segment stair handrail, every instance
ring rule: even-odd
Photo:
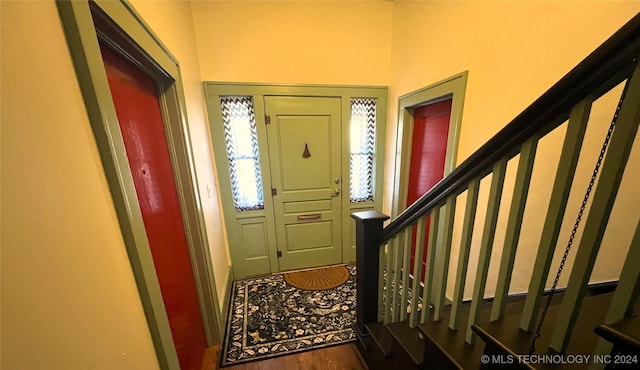
[[[630,73],[634,65],[633,61],[640,55],[640,12],[589,55],[548,90],[455,169],[415,202],[403,211],[384,228],[381,243],[386,242],[405,228],[415,223],[435,207],[444,203],[449,196],[463,192],[471,180],[490,173],[493,164],[502,158],[515,156],[523,143],[535,135],[543,136],[560,125],[568,119],[571,108],[590,95],[595,99],[625,79]]]

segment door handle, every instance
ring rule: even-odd
[[[340,194],[340,190],[339,188],[335,188],[331,195],[333,197],[339,196]]]
[[[297,216],[297,220],[300,221],[304,221],[317,220],[321,218],[321,214],[317,213],[319,214],[313,214],[301,215]]]

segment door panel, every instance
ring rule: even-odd
[[[315,210],[330,210],[332,206],[332,200],[320,200],[318,201],[294,202],[289,202],[284,205],[284,209],[285,213],[308,212]]]
[[[243,259],[246,260],[263,260],[268,253],[267,240],[267,232],[265,223],[262,218],[251,218],[247,219],[243,219],[238,222],[240,229],[240,235],[242,235],[244,248],[242,249]]]
[[[323,222],[316,222],[300,224],[292,224],[286,225],[287,237],[287,243],[289,247],[289,251],[302,251],[311,249],[326,248],[331,248],[332,242],[331,234],[332,222],[330,221],[325,221]]]
[[[265,112],[271,119],[271,124],[267,125],[272,185],[277,191],[277,195],[273,196],[278,250],[282,252],[279,262],[280,271],[340,263],[342,254],[341,241],[341,162],[340,154],[341,146],[340,136],[341,128],[341,102],[339,98],[269,97],[265,98]]]
[[[317,190],[326,190],[326,180],[331,176],[331,146],[330,133],[332,121],[330,116],[278,116],[277,120],[278,130],[278,139],[281,144],[280,151],[281,175],[283,191],[290,191],[303,190],[307,192]],[[306,147],[313,147],[313,155],[307,158],[302,155]]]
[[[180,365],[183,370],[200,369],[206,345],[205,335],[194,282],[192,268],[169,154],[155,81],[106,47],[101,45],[103,59],[134,182],[151,251]]]
[[[413,114],[414,119],[411,154],[409,180],[407,194],[407,206],[413,203],[428,191],[443,178],[444,174],[452,100],[448,99],[443,101],[415,108]],[[415,227],[412,238],[411,261],[411,267],[413,270],[415,256],[416,234]],[[423,275],[424,277],[427,253],[423,253]],[[425,250],[429,235],[429,228],[425,232]],[[426,225],[430,224],[429,218]]]

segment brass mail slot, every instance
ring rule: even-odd
[[[317,213],[319,214],[313,214],[303,215],[297,216],[297,220],[300,221],[305,221],[318,220],[321,218],[321,214]]]

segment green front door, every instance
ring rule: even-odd
[[[279,267],[280,271],[334,264],[342,262],[341,234],[341,201],[342,193],[341,164],[341,98],[310,97],[266,96],[265,101],[265,114],[269,117],[267,126],[273,200],[275,216]]]

